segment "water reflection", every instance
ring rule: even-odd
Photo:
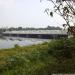
[[[22,38],[16,37],[18,38],[14,37],[3,37],[5,38],[0,38],[0,49],[3,49],[10,48],[14,47],[15,44],[17,44],[21,46],[26,46],[34,44],[43,43],[41,42],[49,41],[49,39],[40,39],[28,38]]]

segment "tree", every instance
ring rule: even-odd
[[[18,30],[22,30],[23,28],[22,27],[18,27]]]
[[[75,36],[75,20],[74,22],[75,16],[75,0],[48,0],[46,1],[52,2],[54,6],[54,10],[52,11],[51,12],[48,8],[44,10],[46,11],[45,12],[50,14],[51,17],[53,17],[53,14],[56,13],[62,17],[65,21],[65,24],[62,25],[65,27],[69,26],[67,27],[69,27],[69,31]],[[73,25],[73,27],[70,26]]]

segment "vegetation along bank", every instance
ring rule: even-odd
[[[0,75],[50,75],[54,73],[69,73],[67,74],[75,73],[75,39],[73,38],[69,38],[71,39],[61,39],[48,42],[44,42],[43,44],[34,45],[25,47],[21,47],[17,45],[15,45],[15,47],[10,49],[6,49],[0,50]]]

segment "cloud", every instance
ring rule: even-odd
[[[15,5],[16,1],[15,3],[16,0],[0,0],[0,22],[1,20],[0,25],[3,25],[1,26],[8,24],[6,25],[11,24],[15,23]]]
[[[15,1],[17,0],[0,0],[0,6],[3,8],[10,9],[8,8],[14,7],[16,2]]]
[[[15,3],[16,0],[0,0],[0,17],[2,13],[3,16],[8,15],[10,15],[11,14],[12,16],[12,11],[14,14],[15,10],[15,5],[16,1]]]

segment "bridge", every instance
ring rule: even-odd
[[[68,37],[67,31],[65,30],[25,30],[23,31],[9,31],[3,32],[3,36],[7,36],[11,37],[9,36],[14,37],[18,37],[31,38],[35,38],[48,39],[56,39],[64,37]]]

